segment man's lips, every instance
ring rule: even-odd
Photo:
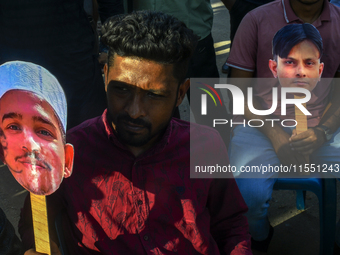
[[[21,159],[19,160],[18,161],[18,162],[26,165],[36,166],[36,167],[44,169],[49,170],[49,169],[46,164],[42,162],[37,160],[25,159]]]
[[[123,124],[126,128],[127,129],[131,131],[137,132],[142,130],[146,128],[144,125],[139,125],[129,122],[123,122]]]
[[[295,86],[301,87],[305,87],[309,85],[309,82],[305,81],[295,81],[293,82]]]

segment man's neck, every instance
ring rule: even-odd
[[[148,144],[150,143],[147,144],[143,146],[137,147],[136,147],[128,145],[126,145],[126,146],[132,154],[136,157],[137,157],[149,149],[155,144],[153,143]]]
[[[143,153],[148,150],[155,145],[162,139],[164,132],[162,132],[157,135],[149,140],[145,145],[137,147],[129,145],[124,143],[125,145],[135,157],[137,157]]]
[[[303,3],[298,0],[290,0],[290,4],[292,9],[294,12],[303,22],[312,24],[321,15],[323,8],[323,4],[325,0],[319,0],[312,4],[307,4]]]

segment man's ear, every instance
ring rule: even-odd
[[[65,161],[64,174],[64,178],[67,178],[71,176],[73,168],[74,154],[74,148],[72,144],[67,143],[64,147],[65,155]]]
[[[0,159],[5,165],[6,163],[4,157],[3,143],[5,143],[4,138],[1,134],[0,137]],[[0,130],[0,134],[2,132],[1,128]]]
[[[108,71],[108,64],[106,63],[103,68],[104,74],[104,78],[105,88],[106,93],[107,91],[107,85]]]
[[[178,107],[182,102],[186,94],[186,93],[190,86],[190,80],[188,79],[186,79],[179,87],[178,91],[176,107]]]
[[[277,62],[275,60],[271,60],[270,58],[269,63],[269,67],[274,77],[277,78]]]
[[[3,148],[0,142],[0,159],[5,165],[6,163],[5,164],[4,154]]]
[[[322,63],[324,62],[320,63],[319,68],[319,80],[320,82],[321,78],[323,71],[324,67],[324,63]]]

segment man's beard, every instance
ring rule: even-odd
[[[112,119],[112,115],[108,107],[108,116],[109,121],[114,125],[114,130],[117,137],[121,142],[127,145],[135,147],[140,147],[145,145],[151,140],[155,137],[159,135],[159,136],[163,135],[169,124],[173,116],[176,107],[174,107],[171,115],[169,119],[161,125],[152,134],[152,125],[151,123],[140,118],[134,119],[132,118],[126,113],[119,114]],[[132,124],[137,125],[146,129],[147,130],[146,134],[140,135],[129,131],[124,128],[123,122]]]
[[[120,140],[125,144],[136,147],[139,147],[144,145],[154,137],[155,136],[151,134],[152,127],[151,123],[139,118],[138,119],[134,119],[130,117],[127,113],[123,114],[120,114],[114,119],[112,121],[115,126],[115,131],[119,140]],[[137,134],[129,131],[124,128],[123,122],[128,123],[134,124],[144,128],[147,130],[147,133],[143,135]]]

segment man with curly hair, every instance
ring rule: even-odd
[[[112,18],[104,25],[102,41],[109,46],[109,62],[104,68],[108,107],[101,116],[87,121],[67,132],[67,140],[73,144],[76,150],[73,175],[63,182],[59,190],[48,198],[50,219],[64,206],[62,229],[65,237],[67,250],[71,254],[171,254],[175,252],[179,254],[251,254],[247,221],[243,214],[247,209],[231,174],[225,179],[190,179],[190,151],[192,150],[210,165],[208,154],[218,155],[220,165],[229,165],[226,148],[218,133],[210,128],[186,122],[172,117],[174,110],[182,101],[190,83],[185,77],[189,61],[197,40],[196,36],[182,22],[171,16],[158,12],[148,12],[144,11]],[[32,240],[25,239],[23,245],[32,245]],[[27,237],[27,228],[20,232]],[[23,215],[22,222],[28,215]]]

